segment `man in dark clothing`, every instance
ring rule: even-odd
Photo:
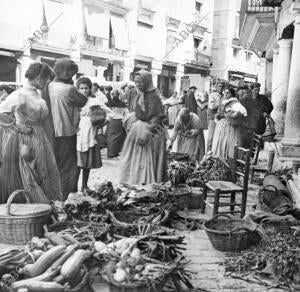
[[[251,85],[252,94],[244,94],[240,100],[243,105],[247,111],[247,116],[244,120],[243,124],[242,139],[242,147],[249,148],[252,142],[254,132],[255,133],[261,135],[265,132],[266,126],[266,116],[270,114],[273,109],[273,105],[265,95],[259,95],[260,85],[259,83],[255,83]]]
[[[187,94],[185,100],[185,104],[184,106],[189,109],[189,111],[194,113],[197,114],[197,103],[195,97],[196,86],[191,86],[188,93]]]
[[[270,114],[273,110],[273,106],[271,102],[265,95],[261,95],[259,94],[260,88],[260,83],[253,83],[251,89],[252,87],[252,95],[256,109],[258,110],[260,114],[257,123],[256,127],[255,132],[260,135],[264,133],[266,128],[266,116]]]

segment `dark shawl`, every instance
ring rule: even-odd
[[[185,101],[185,102],[184,106],[190,110],[190,112],[196,113],[197,115],[197,105],[194,93],[195,92],[189,91],[186,96]]]
[[[157,91],[153,84],[152,76],[150,72],[145,70],[141,70],[136,74],[139,74],[143,80],[144,84],[143,92],[144,96],[144,105],[145,109],[143,110],[139,101],[140,95],[138,98],[135,111],[137,118],[143,121],[154,123],[161,123],[165,116],[164,113],[164,109],[161,100]]]

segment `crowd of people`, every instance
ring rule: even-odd
[[[28,81],[22,88],[4,95],[0,103],[0,141],[1,145],[0,190],[0,199],[3,204],[14,190],[21,189],[28,191],[32,202],[49,202],[53,200],[65,200],[70,192],[78,192],[78,180],[82,171],[82,191],[88,190],[89,170],[102,167],[101,148],[107,148],[107,157],[113,158],[121,154],[121,170],[120,183],[143,184],[167,181],[167,150],[176,145],[176,152],[188,154],[192,160],[201,160],[205,153],[211,151],[221,158],[233,157],[233,149],[236,144],[248,148],[253,133],[263,134],[266,127],[265,117],[274,109],[271,103],[264,95],[259,94],[260,85],[256,83],[249,87],[243,83],[235,90],[221,82],[217,83],[212,93],[195,97],[196,86],[193,86],[179,97],[176,91],[168,98],[163,98],[153,84],[151,72],[144,70],[137,71],[134,78],[135,86],[126,83],[120,90],[113,90],[112,86],[102,87],[83,76],[74,82],[74,77],[79,67],[70,59],[64,58],[57,61],[53,70],[46,63],[36,62],[30,65],[25,75]],[[206,146],[203,131],[208,129],[208,136]]]

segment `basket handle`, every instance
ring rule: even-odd
[[[28,204],[30,203],[30,199],[27,192],[24,190],[17,190],[13,192],[9,197],[6,204],[6,215],[10,216],[11,215],[10,212],[11,205],[13,201],[16,196],[22,193],[22,195],[23,193],[26,199],[26,203]]]
[[[250,230],[244,227],[238,227],[240,228],[236,228],[230,231],[229,232],[230,235],[235,232],[238,231],[243,230],[248,231]]]
[[[216,218],[224,217],[228,219],[233,219],[233,216],[228,214],[218,214],[214,216],[211,220],[218,219]]]
[[[263,190],[268,190],[269,187],[273,188],[275,190],[276,196],[278,193],[278,189],[273,185],[267,185],[263,187]]]

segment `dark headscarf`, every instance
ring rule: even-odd
[[[140,76],[142,79],[144,83],[144,88],[141,90],[144,92],[149,92],[155,90],[155,88],[153,84],[152,75],[149,71],[145,70],[140,70],[134,75]]]
[[[161,122],[164,117],[164,111],[163,106],[157,91],[153,84],[152,75],[149,71],[144,70],[140,70],[135,74],[142,78],[144,84],[143,93],[139,93],[137,99],[135,113],[136,111],[136,117],[141,120],[149,122],[151,120],[155,123]]]
[[[63,58],[58,60],[57,60],[54,66],[55,79],[54,81],[62,82],[64,83],[73,84],[72,78],[77,72],[78,74],[78,67],[76,63],[70,59],[68,58]]]

